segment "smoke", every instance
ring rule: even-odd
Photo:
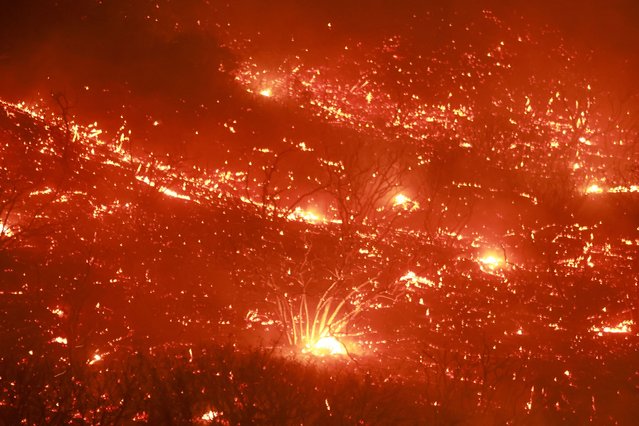
[[[428,55],[427,47],[450,41],[438,28],[426,28],[418,17],[430,16],[430,22],[442,21],[461,28],[488,8],[514,28],[524,22],[556,31],[578,49],[593,51],[595,71],[626,90],[636,84],[633,73],[639,61],[637,52],[639,7],[630,0],[617,0],[603,5],[599,2],[507,2],[492,1],[482,5],[466,0],[423,2],[354,1],[330,0],[319,2],[239,0],[223,4],[200,0],[22,0],[7,3],[0,14],[0,97],[13,101],[45,101],[55,109],[50,93],[63,93],[70,102],[72,113],[84,123],[96,121],[107,131],[117,129],[125,119],[136,140],[151,147],[180,151],[201,145],[199,150],[217,152],[218,127],[242,109],[243,98],[230,73],[236,66],[236,59],[225,43],[236,40],[250,40],[253,54],[265,66],[270,59],[276,64],[296,49],[307,49],[314,54],[309,58],[323,64],[349,44],[375,42],[385,37],[398,34],[412,37],[414,46],[421,46]]]
[[[0,16],[0,85],[2,97],[12,100],[50,101],[50,93],[62,93],[70,100],[72,114],[84,121],[97,121],[108,130],[116,129],[125,119],[139,139],[153,140],[154,145],[179,144],[181,136],[191,125],[195,117],[214,114],[214,108],[232,95],[233,88],[228,71],[234,68],[234,59],[208,28],[181,24],[188,11],[183,3],[179,14],[154,7],[155,2],[118,0],[106,2],[94,1],[51,1],[27,0],[10,4]],[[153,133],[154,122],[163,122],[162,131]]]

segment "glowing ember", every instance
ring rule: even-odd
[[[181,194],[173,190],[164,187],[160,187],[159,191],[164,194],[171,197],[181,199],[188,201],[192,200],[189,196]]]
[[[405,282],[405,286],[409,289],[412,285],[417,288],[422,288],[424,284],[429,287],[434,287],[437,285],[432,281],[427,278],[416,275],[413,271],[409,271],[403,276],[399,278],[399,281]]]
[[[635,193],[639,192],[639,185],[631,185],[629,186],[619,186],[612,188],[610,188],[608,192],[613,193]]]
[[[149,418],[149,416],[147,412],[140,412],[138,413],[137,413],[133,416],[132,421],[137,422],[148,422]]]
[[[399,194],[394,197],[394,205],[404,205],[410,201],[410,199],[404,195],[403,194]]]
[[[487,271],[493,271],[502,266],[504,262],[504,259],[494,254],[487,254],[486,256],[479,258],[479,262],[482,270]]]
[[[366,96],[365,98],[367,102],[368,103],[370,104],[372,102],[373,98],[373,96],[371,92],[369,92]]]
[[[51,341],[62,345],[66,345],[68,344],[68,340],[66,338],[62,337],[57,337]]]
[[[396,195],[393,199],[393,207],[400,207],[407,210],[414,210],[419,208],[419,203],[410,199],[410,198],[405,195],[400,193]]]
[[[437,419],[438,412],[472,425],[495,417],[511,423],[521,419],[561,419],[567,423],[629,422],[638,403],[633,349],[636,345],[639,228],[636,219],[638,201],[637,88],[629,88],[627,107],[621,82],[633,74],[597,40],[611,31],[597,18],[597,36],[575,44],[561,41],[559,19],[547,30],[501,19],[502,11],[447,13],[407,8],[388,14],[371,3],[361,16],[351,13],[328,24],[316,7],[238,7],[232,2],[209,8],[204,1],[173,8],[168,1],[144,2],[95,21],[92,16],[117,9],[95,3],[82,9],[81,25],[41,27],[24,39],[19,22],[4,31],[11,41],[0,55],[0,76],[13,99],[27,81],[29,101],[45,87],[88,90],[72,109],[61,94],[40,101],[56,111],[0,101],[0,170],[4,183],[0,196],[0,257],[9,344],[4,348],[0,405],[15,423],[285,423],[398,423],[409,418]],[[14,81],[20,62],[45,66]],[[289,351],[321,357],[309,363],[285,359]],[[73,123],[86,117],[108,123],[105,129]],[[49,9],[38,6],[36,23],[45,25]],[[186,392],[165,392],[158,381],[177,385]],[[377,31],[350,30],[363,19]],[[281,38],[277,24],[296,22]],[[252,346],[264,342],[274,351],[254,352]],[[100,30],[98,40],[87,38],[93,26]],[[360,399],[347,398],[355,383]],[[353,354],[368,349],[362,364]],[[151,40],[141,39],[148,21]]]
[[[287,217],[287,219],[292,220],[299,220],[310,223],[315,223],[321,221],[322,219],[321,217],[311,211],[308,211],[298,207],[296,207],[293,212],[290,213]]]
[[[591,331],[596,333],[601,337],[603,333],[616,334],[621,334],[630,333],[634,324],[633,320],[625,320],[615,326],[593,327],[592,326]]]
[[[65,313],[62,309],[58,308],[53,308],[55,309],[51,309],[51,312],[61,318],[64,317]]]
[[[11,238],[14,234],[13,232],[7,225],[0,221],[0,237],[3,236]]]
[[[207,421],[212,421],[219,417],[222,413],[216,411],[210,410],[208,412],[204,413],[201,417],[202,420]]]
[[[102,360],[102,356],[99,354],[95,354],[92,358],[88,363],[90,365],[92,365]]]
[[[334,337],[330,336],[326,336],[321,338],[316,342],[312,345],[307,345],[307,351],[313,354],[318,356],[335,355],[346,355],[347,353],[345,346],[339,340]]]
[[[599,194],[604,192],[603,188],[602,188],[597,184],[592,184],[586,188],[586,193],[591,194]]]

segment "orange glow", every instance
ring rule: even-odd
[[[417,288],[423,288],[424,285],[430,287],[436,287],[436,283],[427,278],[420,276],[416,275],[413,271],[408,271],[405,275],[399,278],[399,281],[405,282],[405,287],[409,288],[413,286]]]
[[[68,340],[66,338],[62,337],[57,337],[51,341],[57,343],[58,343],[62,345],[66,345],[68,344]]]
[[[65,314],[63,310],[59,308],[54,308],[49,310],[51,311],[51,312],[61,318],[64,317]]]
[[[11,237],[14,235],[13,231],[5,224],[4,223],[0,221],[0,236]]]
[[[626,320],[621,322],[615,326],[593,327],[592,326],[591,330],[601,336],[605,333],[610,334],[621,334],[630,333],[634,324],[633,320]]]
[[[201,417],[202,420],[207,421],[212,421],[214,420],[222,414],[222,413],[216,411],[210,410],[208,412],[204,413]]]
[[[591,194],[599,194],[604,192],[603,188],[602,188],[597,184],[592,184],[586,188],[586,193]]]
[[[314,355],[318,356],[335,355],[346,355],[347,353],[346,349],[343,343],[334,337],[330,336],[326,336],[321,338],[311,345],[307,345],[305,352],[309,352]]]
[[[99,354],[95,354],[92,358],[88,363],[90,365],[92,365],[102,360],[102,356]]]
[[[419,208],[419,203],[410,199],[409,197],[401,193],[396,195],[393,199],[393,206],[402,208],[406,210],[414,210]]]
[[[394,197],[394,205],[404,205],[411,200],[403,194],[399,194]]]
[[[489,254],[484,257],[480,258],[479,261],[482,267],[490,270],[494,270],[501,266],[503,263],[503,259],[495,255],[491,254]]]
[[[173,190],[163,187],[160,187],[160,192],[168,196],[175,198],[182,199],[188,201],[192,200],[191,199],[188,195],[184,195],[177,192]]]
[[[149,415],[145,412],[139,412],[134,415],[132,419],[135,422],[148,422]]]
[[[314,223],[322,221],[323,219],[312,211],[305,210],[301,208],[297,207],[287,217],[287,219],[292,220],[299,220],[310,223]]]
[[[634,193],[639,192],[639,185],[631,185],[629,186],[619,186],[609,189],[608,193],[609,192],[612,193]]]
[[[636,89],[622,87],[633,70],[623,60],[637,49],[609,52],[608,45],[625,35],[589,43],[563,24],[563,8],[524,8],[513,15],[503,8],[448,8],[408,5],[351,9],[199,2],[176,8],[159,1],[119,9],[93,1],[89,7],[35,7],[33,22],[44,25],[46,14],[56,18],[25,39],[18,21],[4,32],[11,45],[0,53],[0,81],[24,74],[0,96],[39,98],[42,106],[0,102],[0,174],[6,182],[0,194],[0,298],[9,309],[5,317],[13,345],[4,345],[0,406],[17,424],[122,422],[219,424],[244,423],[401,423],[411,418],[481,421],[556,418],[568,423],[614,421],[623,423],[639,403],[634,346],[638,340],[636,295],[639,288],[639,192]],[[599,36],[625,26],[633,14],[592,15]],[[59,18],[77,10],[82,25],[58,26]],[[600,88],[585,91],[592,78]],[[297,21],[281,35],[280,26]]]

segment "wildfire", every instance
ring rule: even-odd
[[[639,185],[631,185],[629,186],[619,186],[609,189],[610,194],[611,193],[634,193],[639,192]]]
[[[132,421],[137,422],[148,422],[149,417],[148,413],[144,412],[140,412],[138,413],[137,413],[133,416]]]
[[[372,102],[373,98],[373,96],[371,92],[368,92],[365,98],[367,102],[368,103],[370,104]]]
[[[591,194],[599,194],[604,192],[603,188],[602,188],[597,184],[592,184],[586,188],[586,193]]]
[[[13,231],[5,224],[4,223],[0,221],[0,237],[3,236],[10,238],[11,237],[14,235]]]
[[[25,153],[36,178],[25,175],[26,189],[47,183],[56,188],[37,189],[29,194],[54,196],[31,201],[19,194],[17,220],[1,212],[0,242],[16,233],[16,252],[0,247],[4,272],[13,289],[6,301],[29,309],[26,323],[18,309],[14,329],[28,328],[16,351],[38,339],[37,326],[62,361],[20,361],[2,373],[3,380],[42,364],[49,402],[27,397],[40,383],[2,385],[0,405],[22,423],[39,423],[36,411],[61,422],[98,422],[100,418],[142,421],[231,423],[223,418],[278,423],[279,409],[291,420],[326,423],[383,421],[393,423],[393,408],[403,419],[448,412],[472,422],[519,413],[523,405],[536,418],[608,420],[607,413],[586,412],[591,394],[633,405],[630,370],[604,368],[617,346],[596,347],[597,358],[589,362],[599,377],[576,381],[570,390],[549,375],[579,376],[583,356],[592,352],[582,333],[637,333],[632,319],[595,319],[576,332],[550,322],[542,346],[524,337],[503,341],[497,334],[534,337],[547,321],[561,323],[576,311],[573,293],[583,294],[587,311],[602,299],[616,306],[627,305],[637,281],[634,263],[639,239],[624,233],[632,218],[616,227],[608,209],[600,209],[613,223],[614,234],[607,235],[608,223],[582,227],[561,220],[553,224],[552,202],[529,208],[546,194],[546,178],[563,175],[566,163],[585,198],[596,199],[617,192],[639,192],[639,186],[616,186],[616,167],[608,167],[608,153],[623,172],[636,154],[619,139],[635,140],[635,130],[607,115],[599,96],[581,94],[587,75],[571,73],[586,62],[570,44],[534,41],[535,33],[562,33],[561,29],[529,29],[522,15],[511,29],[488,10],[481,10],[488,24],[464,22],[475,14],[430,22],[417,10],[406,24],[374,34],[347,31],[331,36],[340,48],[314,47],[324,36],[270,37],[269,19],[243,6],[237,9],[214,6],[214,10],[189,8],[188,19],[165,11],[158,16],[188,43],[195,10],[216,35],[215,49],[229,49],[239,68],[237,79],[250,96],[236,96],[237,87],[227,87],[226,59],[220,60],[213,93],[185,90],[170,123],[152,117],[183,85],[160,87],[152,105],[136,89],[136,77],[126,88],[96,79],[96,96],[108,96],[123,107],[106,111],[109,123],[118,112],[135,117],[149,104],[144,126],[168,127],[158,142],[131,142],[123,131],[113,142],[95,125],[68,124],[66,100],[56,98],[63,116],[53,120],[25,104],[7,107],[7,129],[0,125],[8,161]],[[307,374],[296,365],[272,364],[268,356],[253,356],[250,343],[274,333],[285,335],[290,346],[319,357],[348,355],[362,347],[379,345],[379,358],[356,370],[353,379],[364,398],[344,399],[342,373]],[[121,385],[119,362],[143,353],[141,366],[167,381],[184,381],[185,395],[154,391],[156,378],[134,373],[122,383],[134,392],[109,392],[110,379]],[[175,134],[187,150],[199,152],[205,142],[210,155],[193,162],[146,152]],[[75,352],[98,371],[74,367],[51,377]],[[198,335],[231,336],[195,351],[186,344]],[[109,305],[75,312],[76,292]],[[388,391],[415,392],[414,397],[385,406]],[[147,319],[158,323],[159,338],[151,338],[137,323]],[[262,398],[261,382],[284,391],[273,400]],[[526,49],[549,46],[547,54],[528,62]],[[154,307],[130,318],[131,307],[151,300]],[[574,195],[570,186],[548,179],[560,195]],[[42,121],[33,126],[14,112],[17,107]],[[76,323],[83,325],[65,338],[54,331]],[[172,208],[176,199],[199,205],[197,209]],[[193,142],[187,136],[202,125],[209,130]],[[598,216],[589,211],[573,218],[595,223]],[[146,67],[130,67],[137,73],[157,64],[145,54]],[[575,63],[555,72],[554,59]],[[145,193],[175,201],[166,207]],[[144,11],[155,36],[158,20]],[[72,307],[41,309],[43,301]],[[209,68],[198,67],[192,78],[210,74]],[[14,136],[24,135],[24,147],[15,147]],[[7,163],[8,177],[23,169]],[[197,63],[200,37],[190,52]],[[43,124],[47,131],[42,141],[34,140]],[[89,398],[77,398],[75,390],[86,388]],[[94,316],[99,328],[82,326]],[[490,339],[472,343],[488,329]],[[404,217],[388,221],[387,210]],[[373,25],[380,9],[368,12]],[[251,61],[264,56],[267,68]],[[101,406],[95,411],[87,404],[95,399]],[[469,401],[470,413],[456,413]],[[414,25],[430,29],[411,34]],[[223,394],[222,402],[205,400]],[[284,375],[283,385],[271,378]]]
[[[288,220],[299,220],[310,223],[316,223],[322,221],[321,217],[311,211],[305,210],[301,208],[297,207],[287,217]]]
[[[55,308],[50,308],[51,314],[52,312],[55,316],[56,315],[61,318],[64,317],[65,313],[63,310],[57,307]]]
[[[612,327],[608,326],[600,327],[592,327],[591,331],[596,333],[600,336],[603,336],[603,333],[620,334],[626,334],[631,332],[634,324],[633,320],[625,320],[616,325]]]
[[[102,360],[104,358],[99,354],[97,353],[88,361],[88,365],[92,365]]]
[[[410,199],[410,198],[405,195],[400,193],[396,195],[393,199],[393,207],[399,207],[406,210],[414,210],[419,208],[419,203]]]
[[[480,261],[482,264],[494,269],[496,267],[501,263],[500,259],[499,259],[494,256],[490,255],[480,259]]]
[[[192,201],[191,200],[190,196],[181,194],[175,191],[168,188],[162,187],[160,187],[159,191],[164,194],[171,197],[180,199],[188,201]]]
[[[318,356],[335,355],[346,355],[347,353],[346,349],[343,343],[334,337],[330,336],[325,336],[316,341],[314,344],[307,344],[305,352],[309,352],[314,355]]]
[[[484,256],[479,258],[478,260],[480,264],[480,268],[485,272],[491,273],[502,267],[505,261],[503,257],[493,253],[488,253]]]
[[[394,197],[394,205],[404,205],[411,200],[403,194],[399,194]]]
[[[57,337],[51,341],[62,345],[66,345],[68,344],[68,340],[66,338],[62,337]]]
[[[406,288],[411,288],[409,287],[414,286],[418,288],[422,288],[422,284],[429,287],[434,287],[437,285],[433,281],[427,278],[420,276],[416,275],[413,271],[408,271],[405,275],[399,278],[399,282],[400,281],[406,282],[405,283]]]
[[[600,194],[605,192],[613,194],[620,193],[635,193],[639,192],[639,185],[617,186],[606,189],[597,184],[592,184],[586,188],[585,192],[588,194]]]
[[[208,412],[204,413],[201,417],[202,420],[207,421],[213,421],[221,415],[222,413],[216,411],[210,410]]]

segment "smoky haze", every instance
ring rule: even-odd
[[[413,36],[417,50],[433,43],[432,33],[414,16],[425,13],[452,22],[472,22],[484,8],[489,8],[515,28],[524,20],[557,31],[577,48],[591,51],[598,57],[599,71],[625,91],[633,83],[638,58],[635,47],[639,41],[639,7],[632,1],[595,2],[542,2],[488,3],[480,5],[470,1],[430,2],[427,7],[420,2],[321,2],[317,3],[241,1],[218,6],[196,1],[62,1],[26,0],[4,4],[0,20],[0,76],[2,94],[9,99],[51,102],[51,93],[63,93],[69,101],[72,114],[82,116],[85,122],[98,121],[107,130],[116,130],[124,119],[140,141],[152,148],[177,152],[185,150],[200,154],[215,150],[210,143],[217,135],[211,123],[238,107],[238,90],[230,74],[238,63],[227,45],[237,36],[258,36],[251,51],[265,64],[278,62],[294,53],[291,48],[312,50],[318,63],[328,61],[347,41],[378,43],[384,36],[402,34]],[[442,44],[450,41],[445,35],[434,36]],[[152,125],[156,120],[164,123],[161,132]],[[200,139],[192,137],[197,127]]]

